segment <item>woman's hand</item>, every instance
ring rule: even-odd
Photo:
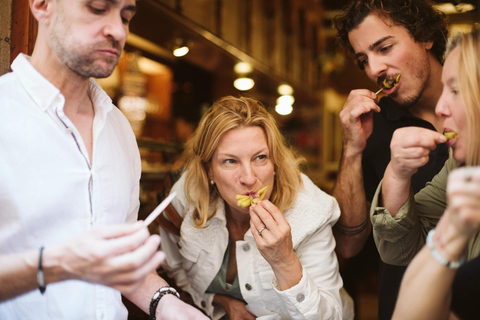
[[[456,229],[459,236],[469,239],[480,230],[480,167],[470,167],[466,168],[460,168],[452,171],[448,178],[447,191],[447,216],[448,220]]]
[[[412,175],[416,173],[418,169],[428,163],[430,152],[436,148],[437,144],[446,142],[446,137],[440,133],[428,129],[416,127],[404,127],[396,130],[393,135],[390,146],[391,150],[391,159],[390,166],[395,176],[399,180],[405,180],[410,179]]]
[[[224,295],[215,294],[214,301],[219,304],[224,308],[228,315],[231,320],[253,320],[257,318],[245,309],[246,304],[243,302],[234,298]]]
[[[470,239],[474,234],[480,230],[480,167],[473,168],[460,168],[452,171],[448,177],[447,190],[447,207],[442,217],[437,225],[433,241],[441,255],[450,261],[455,261],[460,260],[464,253]]]
[[[391,152],[391,160],[386,169],[383,178],[381,203],[379,205],[386,208],[393,218],[398,212],[407,200],[410,194],[411,178],[418,170],[421,167],[428,163],[430,151],[436,148],[437,144],[442,143],[446,141],[446,137],[438,132],[428,129],[417,127],[406,127],[395,130],[390,144]]]
[[[291,229],[289,224],[277,207],[267,200],[263,200],[250,207],[250,222],[251,230],[257,245],[258,250],[271,266],[276,276],[278,285],[281,290],[285,290],[299,283],[302,277],[302,267],[298,258],[293,249]]]

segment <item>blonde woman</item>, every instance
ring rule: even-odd
[[[395,312],[394,319],[458,319],[477,319],[480,312],[478,305],[480,298],[480,258],[476,252],[471,249],[478,241],[480,226],[480,166],[480,138],[478,124],[480,120],[480,29],[474,29],[473,33],[456,35],[449,45],[442,78],[444,85],[443,93],[436,107],[436,113],[445,118],[445,126],[458,134],[457,138],[449,140],[454,159],[460,163],[463,168],[453,170],[449,176],[446,191],[447,204],[445,212],[437,226],[429,234],[427,244],[415,258],[407,270],[404,278]],[[462,261],[478,256],[461,266]]]
[[[352,304],[342,287],[342,280],[339,274],[332,228],[340,214],[336,201],[313,184],[298,168],[300,161],[287,146],[272,117],[257,101],[246,98],[225,97],[216,102],[203,117],[185,152],[185,172],[172,189],[179,194],[172,204],[183,220],[179,236],[161,229],[162,247],[167,256],[165,267],[178,286],[191,295],[194,304],[213,319],[330,319],[353,318]],[[237,195],[258,198],[257,191],[267,186],[263,199],[245,208],[237,205]]]

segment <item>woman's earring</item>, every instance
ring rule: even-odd
[[[214,181],[212,179],[210,182],[211,185],[214,185]]]

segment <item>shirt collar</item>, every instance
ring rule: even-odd
[[[47,110],[57,96],[61,94],[58,88],[57,88],[45,78],[33,67],[29,61],[29,57],[23,54],[19,54],[13,62],[11,66],[12,70],[16,75],[22,85],[38,107],[43,111]]]
[[[111,99],[101,87],[94,79],[90,78],[89,80],[89,84],[90,98],[93,104],[96,116],[99,116],[104,119],[107,113],[112,110],[113,104]]]
[[[60,90],[38,72],[31,64],[27,55],[19,54],[13,62],[11,66],[12,70],[17,76],[20,82],[30,96],[41,110],[45,111],[50,107],[57,96],[60,95],[63,97]],[[113,107],[111,98],[104,91],[94,80],[90,78],[89,83],[90,98],[94,106],[95,113],[104,117]]]

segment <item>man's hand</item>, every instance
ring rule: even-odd
[[[342,111],[340,113],[340,118],[343,134],[345,152],[350,153],[346,156],[353,155],[358,155],[362,153],[366,146],[366,142],[373,130],[373,112],[380,112],[380,108],[376,103],[377,94],[365,89],[351,91],[344,106]]]
[[[170,294],[168,294],[162,297],[157,307],[156,314],[156,319],[167,320],[203,320],[210,319],[200,311],[194,307],[185,303],[181,300]]]
[[[116,289],[124,293],[129,293],[141,286],[145,277],[157,268],[165,260],[165,254],[158,250],[161,238],[157,235],[150,235],[147,228],[143,226],[143,222],[138,222],[134,224],[95,227],[85,233],[78,236],[59,248],[46,248],[44,254],[44,262],[46,283],[71,279],[76,279],[108,286]]]
[[[424,166],[428,162],[430,152],[436,148],[437,144],[446,142],[446,137],[438,132],[423,128],[417,127],[404,127],[396,130],[393,135],[390,146],[391,148],[391,161],[389,166],[393,177],[399,180],[406,180],[410,179],[412,175],[416,173],[420,167]]]
[[[245,308],[246,304],[243,302],[228,296],[224,295],[215,295],[214,301],[222,305],[226,311],[228,316],[229,316],[230,320],[253,320],[257,318],[253,315]]]

